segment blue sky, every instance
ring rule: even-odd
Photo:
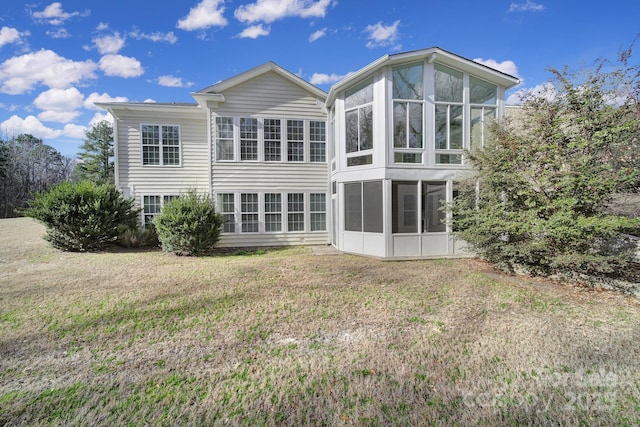
[[[5,1],[0,12],[0,135],[4,138],[31,132],[66,155],[75,157],[87,126],[107,117],[93,102],[124,101],[193,102],[190,93],[271,60],[327,91],[332,83],[384,55],[436,46],[519,77],[523,84],[509,92],[532,90],[551,78],[545,68],[588,65],[600,56],[614,59],[619,49],[628,47],[640,31],[640,3],[636,0],[622,0],[605,2],[565,0],[465,1],[424,0],[395,2],[376,0],[189,0],[173,1],[141,0],[97,2],[82,0],[29,2]]]

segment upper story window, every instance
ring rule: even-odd
[[[264,119],[264,157],[265,161],[281,161],[282,157],[281,152],[281,123],[280,119]]]
[[[233,117],[216,117],[216,143],[215,148],[216,156],[216,160],[234,160],[234,136]]]
[[[304,120],[287,120],[287,160],[290,162],[304,162]]]
[[[319,120],[287,119],[251,117],[231,117],[217,116],[214,121],[215,125],[213,138],[215,146],[215,161],[294,162],[311,162],[326,163],[326,122]],[[307,149],[310,154],[306,156]]]
[[[255,118],[240,118],[240,160],[249,160],[258,161],[258,120]]]
[[[310,162],[326,162],[326,136],[325,121],[310,121],[310,134],[309,138],[310,142],[310,147],[309,152],[310,158]]]
[[[373,149],[373,80],[369,79],[356,87],[346,92],[345,97],[346,142],[347,166],[353,166],[367,164],[371,164],[373,159],[372,154],[366,152]]]
[[[464,85],[463,80],[463,73],[440,64],[435,64],[435,136],[436,164],[462,164],[462,156],[464,133],[464,115],[463,92]]]
[[[422,64],[414,64],[395,68],[392,73],[393,91],[393,126],[394,162],[399,163],[422,163],[422,153],[424,146],[423,117],[424,107],[424,81]]]
[[[483,147],[487,137],[488,129],[491,123],[496,120],[497,110],[496,106],[497,100],[497,86],[471,76],[469,78],[471,112],[470,147],[471,149]]]
[[[142,165],[180,166],[180,126],[176,125],[160,125],[142,124],[141,129],[142,155]]]

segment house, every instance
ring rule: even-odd
[[[384,56],[334,85],[328,94],[270,62],[192,94],[195,104],[128,103],[101,103],[115,118],[116,183],[126,197],[132,197],[143,207],[141,221],[147,224],[165,203],[190,188],[212,196],[225,219],[220,245],[245,246],[308,244],[331,244],[342,251],[387,258],[465,255],[463,244],[455,241],[440,206],[453,199],[457,180],[473,172],[466,162],[464,150],[482,145],[488,122],[504,115],[504,91],[520,82],[516,78],[436,47],[417,51]]]

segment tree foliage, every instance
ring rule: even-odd
[[[215,205],[207,195],[201,196],[192,190],[165,205],[159,215],[154,218],[153,223],[156,228],[163,251],[174,252],[181,255],[197,255],[205,253],[213,249],[219,238],[223,223],[223,216],[216,212]]]
[[[44,238],[57,248],[70,251],[88,251],[99,250],[114,242],[124,229],[136,227],[139,210],[134,209],[134,201],[130,199],[124,199],[121,193],[111,184],[97,184],[91,181],[83,181],[75,183],[66,181],[45,192],[39,193],[29,203],[29,207],[23,211],[25,215],[36,219],[44,224],[48,230]]]
[[[80,151],[78,155],[79,162],[76,166],[75,174],[77,179],[88,179],[98,183],[114,183],[114,166],[113,127],[108,121],[104,120],[92,126],[89,130],[85,131],[86,138],[80,147]]]
[[[637,249],[624,233],[638,229],[639,220],[609,213],[606,206],[614,195],[638,190],[640,179],[640,113],[638,100],[640,82],[638,66],[629,66],[630,50],[622,53],[616,63],[598,59],[593,67],[575,71],[551,69],[554,79],[545,90],[527,96],[515,120],[493,124],[491,141],[482,149],[468,154],[478,173],[471,181],[462,183],[460,195],[453,205],[454,226],[460,237],[471,244],[479,254],[508,270],[523,268],[531,273],[545,275],[556,273],[618,274],[624,269]]]
[[[73,160],[60,154],[57,150],[46,144],[40,139],[28,134],[22,134],[6,140],[0,140],[0,217],[12,217],[18,215],[18,210],[24,207],[31,198],[33,193],[44,191],[70,177],[73,166]]]

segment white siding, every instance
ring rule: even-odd
[[[220,246],[268,246],[306,244],[329,244],[328,234],[329,220],[328,210],[330,197],[328,193],[327,172],[327,167],[325,163],[275,164],[253,163],[214,163],[212,171],[212,192],[214,197],[219,193],[277,193],[284,193],[282,213],[286,224],[286,193],[305,193],[305,215],[306,229],[309,230],[308,193],[327,193],[326,204],[327,231],[319,232],[243,233],[238,233],[221,234]],[[236,211],[237,216],[241,213]]]
[[[220,246],[268,246],[306,244],[329,244],[328,231],[309,232],[309,193],[327,193],[326,202],[327,206],[326,215],[327,229],[329,225],[329,201],[327,171],[327,163],[290,163],[285,161],[276,163],[250,162],[216,162],[212,160],[211,181],[211,190],[214,197],[219,193],[234,193],[238,197],[240,193],[280,193],[284,195],[282,213],[286,226],[286,193],[305,193],[305,222],[307,232],[252,233],[237,233],[221,234]],[[282,120],[293,119],[327,121],[323,101],[318,99],[303,88],[274,72],[268,72],[224,91],[225,101],[211,110],[210,125],[215,129],[215,116],[277,118]],[[286,147],[283,130],[282,156],[286,159]],[[308,139],[305,143],[305,155],[308,160]],[[263,205],[260,209],[260,222],[264,219]],[[236,216],[240,214],[236,208]],[[211,141],[213,147],[216,141]]]
[[[120,187],[128,197],[136,197],[138,202],[141,195],[146,194],[178,194],[189,189],[195,189],[206,194],[209,190],[208,173],[209,161],[209,150],[207,134],[207,123],[205,113],[194,109],[188,114],[129,111],[126,115],[120,114],[118,125],[118,170]],[[181,166],[142,166],[140,128],[141,123],[152,124],[179,125],[181,142]]]
[[[235,191],[250,192],[277,192],[281,191],[292,192],[328,192],[326,163],[277,164],[263,163],[214,163],[212,174],[212,192],[231,192]]]
[[[319,100],[301,87],[273,72],[269,72],[259,76],[224,92],[225,102],[221,103],[215,111],[217,115],[237,115],[250,116],[259,115],[273,117],[284,117],[304,119],[326,120],[326,116],[323,112],[324,106],[323,100]]]

